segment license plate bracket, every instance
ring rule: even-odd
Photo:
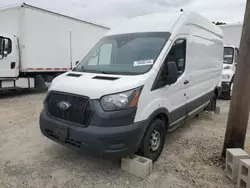
[[[65,142],[66,139],[68,135],[68,128],[63,126],[58,125],[54,125],[54,134],[60,141]]]

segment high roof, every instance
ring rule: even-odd
[[[196,25],[210,31],[219,36],[222,37],[222,33],[221,29],[205,18],[196,13],[190,12],[169,12],[167,13],[162,13],[150,14],[132,18],[128,21],[121,23],[119,27],[113,28],[109,31],[108,35],[111,35],[127,33],[151,32],[167,32],[165,31],[171,32],[176,24],[189,25]]]
[[[42,11],[48,12],[52,14],[68,18],[74,20],[82,22],[93,25],[99,27],[105,28],[107,29],[111,29],[107,27],[102,25],[97,24],[90,22],[77,18],[72,17],[59,13],[48,10],[41,8],[31,5],[24,3],[19,4],[21,3],[17,4],[16,4],[8,6],[0,7],[0,11],[3,10],[15,8],[20,7],[24,7],[36,9]]]
[[[235,23],[231,24],[220,25],[218,26],[222,28],[233,27],[237,27],[235,26],[243,27],[243,23]]]

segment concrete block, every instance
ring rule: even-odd
[[[238,179],[239,166],[241,158],[242,159],[248,159],[250,158],[249,154],[244,151],[245,150],[239,149],[227,149],[226,154],[226,174],[231,181],[236,184]]]
[[[244,159],[240,160],[239,170],[238,177],[237,187],[240,188],[250,188],[250,159]]]
[[[147,158],[136,155],[132,155],[132,156],[126,158],[122,158],[121,161],[121,169],[134,175],[143,178],[145,178],[152,173],[152,167],[153,165],[152,160],[148,159]]]

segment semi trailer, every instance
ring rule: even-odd
[[[81,60],[97,41],[105,35],[109,28],[99,25],[74,18],[23,3],[24,4],[1,8],[0,11],[0,21],[1,25],[0,30],[0,91],[4,90],[36,88],[42,91],[45,87],[45,82],[50,82],[57,76],[71,69],[76,65],[79,60]]]

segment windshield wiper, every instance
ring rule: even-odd
[[[107,71],[91,70],[85,69],[85,68],[83,65],[81,68],[81,71],[86,72],[96,73],[109,74],[117,74],[115,72]]]
[[[117,74],[117,73],[109,71],[100,71],[100,73],[105,74]]]
[[[95,73],[99,74],[97,73],[102,74],[109,74],[118,75],[122,74],[127,75],[137,75],[129,72],[118,72],[106,71],[92,70],[85,69],[85,67],[83,66],[81,66],[81,71],[84,72]]]

